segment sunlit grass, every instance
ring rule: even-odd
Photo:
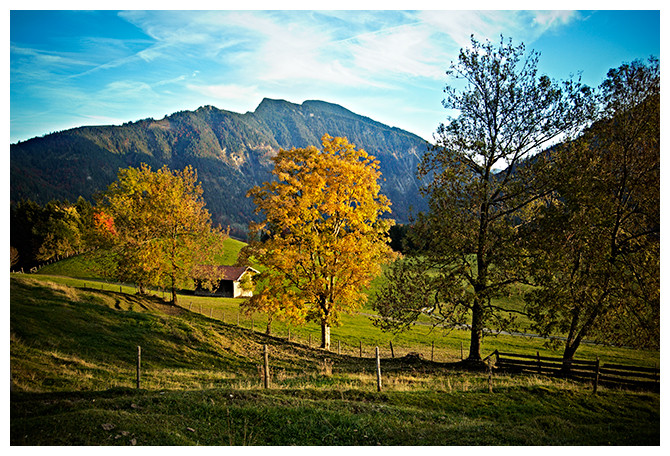
[[[371,309],[363,309],[360,314],[342,316],[340,325],[331,329],[331,351],[337,352],[339,342],[340,353],[359,357],[362,347],[363,357],[373,357],[375,348],[379,346],[382,357],[391,357],[391,343],[395,357],[401,357],[411,352],[420,354],[423,359],[441,362],[454,362],[468,356],[470,339],[469,331],[454,329],[449,331],[442,328],[418,324],[409,331],[398,334],[385,332],[372,324]],[[259,313],[248,315],[240,308],[244,298],[224,298],[188,295],[180,295],[178,301],[180,308],[222,322],[239,327],[265,333],[267,326],[267,316]],[[619,363],[656,367],[660,365],[659,351],[639,350],[622,347],[612,347],[583,343],[577,354],[577,358],[593,360],[597,355],[602,362]],[[556,357],[562,356],[562,350],[545,348],[541,338],[505,335],[488,335],[482,340],[481,356],[487,356],[496,350],[509,352]],[[294,326],[278,320],[272,322],[271,334],[277,337],[288,338],[290,332],[291,341],[313,347],[318,347],[322,328],[314,322],[299,326]],[[40,275],[30,276],[73,287],[91,288],[95,290],[118,292],[133,295],[136,291],[134,287],[69,278]],[[169,293],[154,290],[153,295],[162,299],[169,299]]]
[[[383,332],[372,324],[375,313],[371,303],[376,292],[384,283],[384,275],[374,278],[366,292],[370,299],[355,315],[342,315],[340,326],[332,327],[332,350],[336,351],[339,343],[341,353],[359,356],[362,347],[363,356],[373,356],[375,346],[379,346],[383,357],[391,357],[391,342],[396,356],[403,356],[409,352],[419,353],[424,359],[445,362],[458,361],[469,352],[469,332],[462,330],[448,330],[439,327],[433,328],[428,318],[422,316],[410,331],[399,334]],[[258,313],[247,315],[239,309],[243,299],[205,297],[184,294],[179,296],[179,305],[183,308],[216,320],[261,332],[265,332],[267,325],[267,316]],[[132,285],[115,284],[93,278],[86,270],[90,260],[85,255],[57,263],[44,268],[34,277],[47,276],[53,281],[75,287],[118,292],[124,294],[134,294],[138,290]],[[598,355],[606,362],[611,362],[653,366],[659,366],[659,352],[639,351],[612,347],[594,346],[584,343],[576,354],[578,358],[594,359]],[[534,354],[539,351],[542,356],[561,356],[561,350],[551,350],[544,348],[544,339],[516,336],[486,336],[482,342],[482,355],[486,356],[495,350]],[[272,324],[271,333],[276,336],[288,338],[290,332],[291,340],[307,345],[318,346],[320,337],[320,326],[315,323],[293,326],[275,319]],[[498,298],[492,303],[502,308],[522,311],[525,305],[522,296],[530,288],[524,284],[512,287],[510,295]],[[245,243],[228,238],[224,247],[224,257],[218,259],[224,264],[233,264]],[[526,316],[517,315],[517,332],[530,332],[530,322]],[[153,290],[153,295],[166,300],[170,292],[163,290]],[[60,276],[65,274],[73,275],[83,280]],[[58,276],[48,276],[50,270]],[[75,266],[79,260],[82,264]]]
[[[493,375],[493,393],[489,393],[488,374],[455,370],[451,364],[402,361],[405,347],[415,349],[418,340],[425,345],[431,334],[410,333],[414,339],[395,338],[396,360],[386,351],[382,360],[382,393],[378,393],[372,346],[378,333],[366,318],[353,316],[333,334],[350,353],[363,332],[369,343],[363,360],[355,353],[338,355],[287,341],[282,337],[269,337],[231,322],[224,323],[198,311],[172,307],[158,297],[137,296],[114,287],[104,290],[51,281],[48,277],[15,275],[10,278],[11,443],[20,445],[406,445],[659,445],[659,394],[622,392],[602,387],[595,396],[589,384],[532,375]],[[270,347],[270,390],[263,389],[262,348],[265,343]],[[440,338],[441,356],[459,357],[453,334]],[[142,347],[141,390],[135,389],[137,345]],[[214,301],[233,310],[239,301]],[[293,334],[301,336],[314,328],[292,328]],[[212,297],[197,302],[206,305]]]
[[[371,304],[372,297],[385,281],[383,275],[374,279],[366,291],[370,299],[355,315],[342,315],[341,324],[331,329],[331,351],[351,356],[373,358],[375,347],[379,347],[382,357],[402,357],[409,353],[418,353],[423,359],[441,362],[455,362],[467,357],[469,352],[470,334],[467,330],[451,329],[431,326],[427,318],[420,319],[411,330],[398,334],[384,332],[372,324],[375,313]],[[258,313],[247,315],[240,309],[244,299],[197,296],[190,294],[183,294],[178,296],[178,304],[182,309],[234,326],[259,332],[266,332],[268,316]],[[43,269],[34,278],[41,278],[74,288],[117,292],[121,295],[134,295],[138,290],[133,286],[111,283],[86,277],[86,256],[80,259],[83,264],[75,267],[76,258],[60,262]],[[647,351],[583,343],[577,353],[577,358],[593,360],[597,356],[604,362],[657,367],[661,364],[659,351]],[[483,338],[481,346],[482,356],[487,356],[495,350],[533,355],[539,352],[541,356],[561,357],[562,349],[546,349],[542,338],[504,335],[490,336]],[[313,322],[298,326],[291,325],[276,319],[272,323],[271,334],[305,346],[319,347],[321,333],[320,325]],[[499,298],[493,303],[501,307],[518,311],[523,310],[524,303],[521,295],[529,289],[525,284],[513,287],[509,296]],[[225,250],[225,258],[219,258],[225,264],[233,264],[245,243],[228,238]],[[67,272],[69,268],[80,272],[79,278],[47,275],[49,268],[57,273]],[[524,332],[529,330],[530,322],[526,317],[520,316],[518,330]],[[169,299],[169,292],[162,290],[152,290],[151,294],[162,299]],[[137,303],[122,300],[118,305],[126,306],[128,310],[136,310]],[[63,265],[67,266],[64,270],[57,269]],[[68,293],[64,287],[60,293]]]

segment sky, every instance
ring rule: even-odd
[[[660,55],[660,2],[637,2],[632,5],[652,10],[629,11],[623,10],[430,10],[374,9],[394,7],[394,3],[371,3],[368,11],[364,2],[332,4],[338,10],[294,10],[290,3],[285,10],[122,10],[21,10],[27,3],[10,5],[10,81],[9,138],[11,143],[83,125],[116,125],[150,117],[157,119],[181,110],[194,110],[204,105],[241,113],[254,110],[264,97],[299,103],[317,99],[339,104],[354,112],[409,131],[429,140],[449,113],[442,107],[443,89],[450,82],[444,73],[473,35],[479,40],[499,41],[501,35],[540,53],[539,71],[557,80],[580,76],[585,84],[596,87],[603,81],[609,69],[634,60]],[[422,7],[420,2],[404,2],[404,7]],[[224,8],[231,2],[217,2],[209,7]],[[186,6],[200,7],[197,1]],[[254,9],[254,1],[244,6]]]

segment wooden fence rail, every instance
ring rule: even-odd
[[[533,355],[527,355],[496,351],[490,356],[495,358],[495,367],[501,370],[512,372],[526,372],[552,376],[558,376],[577,380],[593,382],[595,391],[598,385],[612,387],[621,387],[656,391],[660,391],[660,368],[640,367],[609,363],[602,363],[598,360],[578,360],[574,359],[568,363],[564,363],[562,358]]]

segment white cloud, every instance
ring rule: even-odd
[[[146,102],[150,99],[158,97],[157,95],[149,84],[143,82],[130,80],[121,80],[107,84],[102,90],[97,93],[98,100],[112,104],[126,104],[130,102]]]
[[[263,97],[286,98],[298,103],[308,99],[322,99],[342,104],[350,108],[372,106],[366,114],[390,124],[397,115],[412,120],[430,113],[410,112],[416,104],[434,100],[439,109],[441,82],[450,62],[457,59],[459,49],[469,45],[470,36],[497,41],[501,34],[531,47],[534,40],[575,20],[580,14],[570,11],[333,11],[130,11],[118,13],[120,17],[142,30],[149,38],[127,40],[98,37],[82,38],[77,47],[64,48],[59,52],[34,49],[23,43],[10,43],[12,84],[29,83],[32,98],[38,91],[42,108],[47,104],[53,109],[65,107],[81,115],[97,112],[112,116],[123,116],[132,111],[132,118],[146,117],[159,111],[168,115],[171,109],[194,109],[199,102],[237,111],[252,110]],[[432,129],[437,125],[429,120],[424,122]]]
[[[431,31],[425,27],[412,24],[389,29],[379,33],[371,33],[357,37],[349,46],[353,56],[353,65],[378,78],[388,77],[390,75],[400,75],[417,77],[440,78],[443,73],[438,51],[433,43]]]
[[[501,34],[506,38],[512,38],[515,43],[523,42],[529,44],[536,40],[544,33],[551,29],[566,25],[579,17],[579,13],[575,11],[519,11],[421,11],[417,16],[426,24],[433,28],[436,33],[445,34],[455,45],[455,51],[470,44],[470,36],[474,34],[478,40],[485,40],[498,41]]]
[[[258,86],[244,86],[236,84],[204,85],[198,85],[190,84],[186,87],[192,91],[196,92],[222,103],[221,106],[228,106],[228,102],[236,104],[250,100],[256,100],[262,97],[258,90]]]
[[[12,63],[11,67],[12,77],[22,76],[29,80],[40,81],[48,80],[53,77],[54,73],[63,71],[63,69],[89,67],[93,66],[92,62],[85,60],[76,55],[70,55],[64,52],[58,53],[18,46],[11,44],[10,49]]]
[[[169,79],[155,82],[153,83],[153,87],[157,87],[167,85],[169,85],[181,82],[187,79],[187,75],[181,75],[174,78]],[[193,77],[196,75],[194,74],[191,76]]]
[[[471,33],[479,39],[497,40],[501,34],[518,41],[531,42],[547,30],[566,24],[575,17],[575,12],[479,11],[422,11],[417,13],[396,11],[366,12],[252,11],[172,11],[152,12],[132,11],[119,14],[156,40],[156,44],[137,55],[150,62],[162,57],[173,59],[201,57],[249,81],[255,81],[259,84],[306,84],[365,87],[391,89],[404,77],[442,78],[449,61],[456,59],[459,48],[468,46]],[[217,84],[216,77],[203,68],[203,77]]]
[[[237,30],[254,42],[255,46],[246,48],[236,56],[234,61],[245,76],[255,78],[266,85],[271,84],[307,84],[368,87],[387,87],[389,86],[369,78],[352,60],[348,45],[335,36],[335,31],[319,21],[314,21],[312,15],[299,12],[282,14],[278,16],[246,12],[235,12],[226,17],[226,25]]]
[[[368,63],[360,66],[352,52],[360,53],[365,48],[359,43],[357,47],[342,40],[342,26],[332,27],[333,18],[326,14],[315,15],[304,11],[273,11],[161,12],[145,12],[134,11],[119,13],[157,41],[155,45],[141,53],[141,57],[154,60],[159,55],[173,60],[187,57],[207,59],[210,67],[215,64],[245,79],[253,79],[266,84],[333,84],[339,86],[363,86],[388,88],[389,86],[372,76],[389,69],[388,64],[373,71],[373,55],[368,55]],[[411,72],[426,72],[425,68],[399,61],[392,67],[396,71],[409,68]],[[386,50],[393,49],[382,49],[376,61],[380,63]],[[370,42],[366,48],[372,53],[374,44]],[[213,82],[216,78],[210,71],[208,79]],[[207,77],[203,68],[203,77]]]
[[[538,25],[539,29],[543,32],[555,28],[567,25],[580,17],[580,13],[576,11],[571,11],[561,10],[559,11],[540,11],[534,12],[534,23]]]

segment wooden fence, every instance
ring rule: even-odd
[[[599,385],[611,387],[622,387],[630,389],[637,389],[655,391],[660,391],[660,369],[600,362],[599,358],[592,360],[580,360],[574,359],[568,364],[564,363],[562,358],[552,357],[540,357],[539,352],[535,355],[528,355],[500,352],[496,350],[489,358],[493,359],[495,367],[503,371],[534,373],[540,375],[563,377],[582,381],[593,382],[595,392]]]

